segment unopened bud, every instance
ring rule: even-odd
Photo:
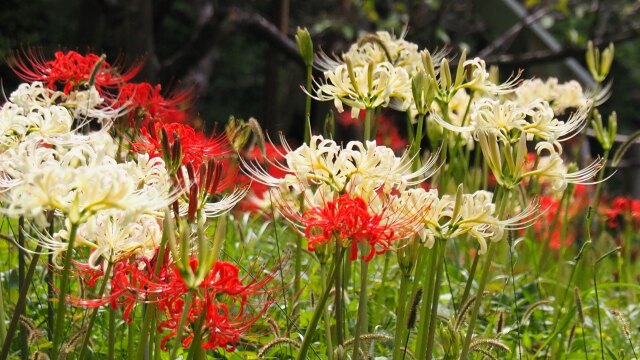
[[[303,61],[307,67],[311,67],[313,64],[313,45],[311,37],[307,29],[298,27],[296,31],[295,39],[300,53]]]

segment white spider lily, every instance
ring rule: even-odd
[[[402,111],[406,110],[411,102],[411,81],[407,71],[403,68],[397,67],[388,62],[376,63],[371,62],[364,66],[355,67],[349,57],[345,57],[345,63],[332,70],[324,71],[325,82],[316,83],[315,95],[308,95],[319,101],[332,101],[340,113],[344,111],[343,104],[352,107],[352,117],[357,117],[361,109],[374,109],[380,107],[390,107]]]
[[[477,57],[476,58],[465,61],[464,66],[471,69],[468,72],[470,80],[465,82],[460,85],[460,88],[466,88],[474,91],[491,95],[502,95],[512,93],[515,89],[516,84],[518,83],[520,74],[511,77],[505,82],[501,84],[492,83],[490,74],[486,69],[486,65],[485,61]]]
[[[567,140],[575,136],[581,132],[587,124],[591,107],[590,105],[585,105],[572,114],[566,122],[558,120],[547,102],[538,100],[530,104],[528,113],[530,117],[531,121],[522,128],[523,131],[530,135],[531,138],[535,136],[547,142],[556,143]]]
[[[542,178],[542,180],[550,182],[553,191],[562,191],[566,188],[568,184],[579,184],[588,185],[598,183],[591,181],[605,164],[606,159],[596,159],[588,166],[576,172],[569,173],[559,152],[552,143],[542,142],[536,146],[537,153],[540,157],[537,168],[524,174],[523,177],[532,177],[536,176]],[[545,156],[541,156],[545,151],[549,154]]]
[[[395,66],[404,68],[411,74],[417,71],[421,64],[421,58],[418,47],[416,44],[404,40],[405,33],[397,37],[385,31],[379,31],[373,34],[368,34],[360,38],[357,43],[354,44],[341,56],[350,58],[354,66],[358,66],[363,67],[370,63],[378,64],[384,62],[390,62]],[[318,68],[324,71],[332,71],[343,63],[323,53],[321,53],[316,56],[314,63]],[[442,52],[437,54],[438,58],[438,62],[443,57]]]
[[[391,149],[384,146],[377,146],[374,140],[365,144],[357,141],[350,142],[343,148],[331,140],[325,139],[321,136],[313,136],[310,141],[310,145],[305,144],[294,150],[285,143],[284,147],[288,151],[284,154],[285,164],[274,164],[289,174],[282,178],[275,178],[268,174],[259,164],[244,162],[243,170],[255,180],[272,187],[284,187],[297,183],[319,185],[327,185],[337,192],[345,191],[358,192],[357,196],[370,193],[382,187],[387,192],[394,188],[400,189],[410,185],[416,185],[431,175],[437,159],[437,154],[430,157],[421,168],[415,171],[411,171],[411,157],[407,152],[398,158]]]
[[[102,260],[108,260],[103,262],[103,266],[107,266],[107,261],[114,263],[137,254],[151,258],[160,242],[162,236],[161,219],[155,216],[144,214],[133,215],[121,210],[107,210],[90,217],[78,227],[75,247],[88,247],[91,251],[86,264],[93,268],[98,268]],[[53,236],[40,240],[45,248],[52,251],[54,260],[61,254],[68,250],[69,229],[62,229]],[[71,225],[67,224],[67,228]]]
[[[401,193],[394,205],[397,211],[404,211],[407,217],[417,217],[422,227],[420,232],[426,247],[432,247],[436,238],[445,239],[458,238],[467,234],[473,236],[478,242],[480,246],[479,254],[486,253],[487,241],[500,241],[505,230],[512,230],[524,228],[532,224],[535,220],[534,214],[538,209],[538,205],[531,205],[514,217],[506,219],[497,219],[495,212],[495,206],[492,201],[492,193],[485,191],[478,191],[472,194],[463,194],[460,186],[456,196],[446,195],[439,197],[437,190],[426,191],[420,188],[409,189]]]
[[[217,201],[208,201],[199,204],[199,211],[201,215],[201,220],[209,218],[217,217],[229,212],[232,209],[247,195],[249,189],[247,186],[242,188],[234,189],[231,193],[225,194]],[[182,202],[179,205],[179,214],[182,216],[187,216],[189,209],[189,204]]]
[[[72,223],[79,224],[97,212],[108,209],[117,209],[126,210],[132,213],[153,213],[168,205],[177,198],[177,194],[167,191],[166,187],[161,188],[157,187],[158,183],[145,184],[141,179],[133,176],[127,169],[132,164],[119,164],[111,157],[98,153],[85,143],[66,149],[53,152],[39,149],[35,139],[31,147],[25,146],[25,151],[3,154],[4,174],[4,185],[10,185],[2,195],[4,206],[0,211],[12,217],[24,216],[35,219],[41,225],[45,223],[43,210],[58,210],[69,218]],[[17,167],[11,168],[5,165],[15,160]],[[15,159],[10,158],[12,154],[16,155]]]

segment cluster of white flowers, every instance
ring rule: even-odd
[[[506,220],[497,218],[496,207],[493,202],[493,193],[481,190],[470,194],[463,194],[460,187],[458,192],[455,196],[449,195],[439,197],[437,189],[425,190],[421,188],[409,189],[400,194],[392,204],[396,212],[403,213],[406,217],[418,219],[418,232],[427,247],[432,247],[436,238],[443,239],[449,239],[458,238],[468,234],[477,240],[480,246],[479,253],[484,254],[487,248],[487,241],[501,241],[505,230],[513,230],[526,227],[536,219],[533,215],[538,207],[534,204],[521,211],[515,216]]]
[[[91,249],[87,265],[94,267],[135,254],[151,256],[160,242],[162,231],[162,219],[168,206],[177,201],[185,188],[177,185],[170,177],[163,159],[145,154],[118,153],[119,146],[109,133],[110,125],[124,111],[106,106],[96,89],[74,90],[67,94],[46,88],[39,82],[21,84],[0,109],[0,213],[13,218],[22,217],[40,229],[47,226],[49,213],[62,218],[65,226],[53,235],[40,231],[37,239],[43,247],[57,257],[68,250],[70,229],[77,228],[76,245]],[[219,201],[204,204],[204,216],[217,216],[228,211],[245,195],[246,191],[237,191]],[[85,132],[90,121],[101,123],[101,130]],[[179,209],[185,208],[185,204],[181,203]]]
[[[544,81],[540,79],[531,79],[523,81],[515,90],[515,98],[517,103],[524,106],[539,99],[549,102],[555,113],[559,115],[563,114],[569,109],[577,109],[588,105],[591,98],[587,97],[579,83],[573,80],[560,84],[557,78],[552,77]]]

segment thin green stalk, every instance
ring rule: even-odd
[[[201,345],[202,337],[202,325],[204,321],[204,311],[197,319],[195,324],[195,328],[192,343],[191,341],[190,347],[187,358],[187,360],[193,360],[191,359],[197,360],[202,359],[203,355],[203,350]]]
[[[7,330],[6,336],[4,340],[2,349],[0,353],[0,360],[6,360],[9,354],[13,337],[18,327],[20,315],[23,313],[26,306],[26,299],[29,287],[32,281],[40,254],[42,248],[40,243],[36,248],[32,257],[30,265],[25,276],[25,286],[21,287],[16,305],[15,306],[13,314]]]
[[[108,345],[108,349],[107,356],[108,360],[115,360],[115,341],[116,319],[116,312],[113,308],[109,308],[109,322]]]
[[[176,335],[170,355],[170,359],[176,359],[177,350],[181,347],[182,336],[182,332],[189,310],[193,297],[192,291],[189,291],[185,300],[182,313],[176,331],[177,331]]]
[[[386,289],[389,272],[390,262],[392,252],[385,252],[384,257],[384,262],[382,274],[380,278],[380,289]],[[381,304],[384,302],[384,298],[385,292],[383,291],[378,291],[376,294],[376,299],[375,304]],[[379,317],[382,312],[380,311],[373,311],[372,316],[372,324],[379,324]]]
[[[305,118],[304,141],[306,145],[310,144],[311,130],[310,118],[311,108],[311,96],[306,96],[305,109]],[[307,94],[311,94],[312,90],[312,66],[307,66],[306,79],[306,90]]]
[[[373,109],[366,109],[365,111],[364,130],[364,134],[363,138],[365,142],[371,140],[372,138],[371,129],[372,125],[372,121]]]
[[[474,302],[474,303],[463,347],[459,360],[467,359],[469,351],[469,347],[473,336],[473,332],[477,318],[481,302],[481,298]],[[488,246],[484,268],[481,277],[477,293],[482,294],[486,286],[489,276],[491,264],[496,249],[495,242],[491,241]]]
[[[360,336],[367,331],[368,326],[367,315],[368,298],[367,293],[368,267],[368,261],[361,260],[361,265],[360,288],[358,308],[358,314],[355,331],[355,336],[353,346],[353,353],[352,358],[356,360],[358,359],[360,347]],[[366,245],[363,245],[359,247],[362,252],[366,251]]]
[[[155,318],[156,308],[155,304],[147,304],[144,310],[143,322],[141,327],[136,358],[139,359],[145,359],[147,353],[149,342],[149,337],[151,326],[152,319]]]
[[[600,195],[604,184],[603,180],[606,169],[606,161],[608,161],[610,150],[605,150],[603,154],[603,158],[605,162],[605,163],[600,170],[598,175],[595,193],[592,202],[591,206],[593,209],[597,209],[598,203],[599,205]]]
[[[80,353],[78,357],[79,360],[83,360],[87,352],[92,330],[95,323],[99,307],[95,307],[89,317],[88,325],[84,330],[85,332],[82,343]],[[103,276],[102,282],[99,288],[98,297],[102,297],[104,293],[113,267],[113,263],[109,260],[107,268]]]
[[[473,337],[473,333],[482,301],[479,299],[474,302],[462,350],[459,359],[462,360],[466,360],[469,354],[470,345]],[[482,272],[477,294],[482,294],[487,284],[493,258],[495,254],[496,247],[496,242],[490,241],[487,250],[484,267]],[[496,191],[497,199],[499,195],[497,210],[497,217],[502,218],[506,212],[509,195],[509,190],[499,187]]]
[[[596,302],[596,307],[598,323],[598,329],[599,333],[598,336],[600,340],[601,359],[604,360],[604,346],[602,328],[600,309],[600,305],[598,289],[597,284],[597,264],[594,264],[593,271],[593,282],[595,294]]]
[[[514,271],[513,250],[513,240],[512,235],[509,231],[508,238],[508,243],[510,267],[510,271],[512,287],[513,299],[513,308],[516,321],[517,348],[518,359],[522,360],[521,330],[520,317],[518,312],[516,287]]]
[[[60,347],[62,343],[62,337],[64,332],[65,322],[65,316],[67,305],[65,301],[69,285],[69,277],[72,255],[79,224],[72,223],[69,234],[69,238],[65,255],[60,287],[55,321],[54,334],[54,338],[52,348],[52,353],[51,360],[57,360]]]
[[[336,260],[338,257],[342,257],[341,252],[341,248],[337,243],[336,245],[334,263],[337,269],[333,274],[333,276],[328,278],[333,278],[334,284],[334,303],[336,322],[336,346],[343,345],[344,341],[344,324],[343,301],[343,293],[342,286],[344,282],[343,277],[344,273],[342,264],[338,264]]]
[[[477,269],[477,266],[479,262],[479,258],[480,258],[478,254],[479,248],[477,248],[474,257],[469,273],[468,277],[460,304],[464,304],[467,301]]]
[[[25,257],[25,251],[23,250],[25,246],[24,221],[24,217],[20,215],[18,222],[18,246],[19,244],[18,253],[18,276],[19,288],[26,286],[25,281],[25,272],[26,268]],[[28,336],[28,331],[24,326],[20,326],[18,341],[20,349],[20,358],[23,360],[28,360],[29,355]]]
[[[327,352],[327,356],[328,360],[333,360],[333,347],[332,340],[331,323],[331,319],[326,304],[323,307],[323,320],[325,324],[325,331]],[[326,288],[331,286],[331,281],[333,280],[327,278],[326,269],[325,270],[326,263],[322,262],[320,265],[320,269],[321,281],[324,287]]]
[[[134,337],[135,331],[135,324],[133,321],[128,324],[127,329],[127,355],[130,356],[134,353],[135,335]]]
[[[0,342],[4,340],[7,332],[6,331],[6,322],[5,324],[6,316],[4,304],[3,288],[4,288],[3,284],[0,284]]]
[[[416,354],[417,358],[422,359],[426,358],[426,345],[425,341],[428,341],[428,336],[429,322],[431,318],[431,313],[430,313],[434,292],[433,292],[436,275],[436,263],[438,259],[437,255],[439,251],[440,242],[436,241],[433,248],[429,251],[425,276],[426,278],[424,284],[424,292],[426,296],[423,300],[420,310],[420,324],[418,331],[416,346]]]
[[[328,283],[316,305],[310,322],[306,330],[298,355],[295,359],[300,360],[307,359],[306,355],[309,349],[317,327],[317,324],[322,314],[329,296],[331,288],[331,285]],[[341,264],[344,253],[344,249],[336,244],[338,247],[337,255],[333,260],[333,265],[329,277],[330,279],[335,277]]]
[[[405,331],[408,331],[407,326],[406,311],[408,306],[412,306],[407,301],[408,297],[407,296],[411,276],[403,274],[400,284],[400,289],[398,295],[398,305],[396,311],[396,326],[394,340],[393,356],[391,360],[399,360],[402,353],[403,345],[403,341],[405,336]]]
[[[417,118],[417,129],[414,137],[411,143],[411,156],[413,160],[413,169],[414,171],[420,168],[421,164],[420,152],[421,148],[421,143],[423,136],[423,132],[424,114],[419,114]]]
[[[435,284],[434,284],[429,324],[429,328],[426,352],[426,359],[431,360],[433,356],[435,339],[435,333],[439,300],[439,292],[442,280],[446,243],[443,239],[437,239],[436,241],[441,243],[439,246],[437,254],[437,264],[435,269],[436,273]]]

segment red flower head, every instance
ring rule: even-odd
[[[120,87],[120,93],[113,106],[116,107],[125,106],[132,110],[127,114],[131,124],[136,124],[140,123],[145,124],[152,120],[163,123],[180,122],[184,122],[188,116],[187,111],[190,105],[192,93],[189,91],[180,91],[171,93],[165,97],[161,93],[161,86],[157,85],[154,87],[148,83],[127,83]]]
[[[369,261],[377,254],[381,254],[388,250],[392,241],[397,239],[397,235],[392,226],[383,224],[383,214],[371,214],[368,206],[362,198],[353,198],[346,194],[333,201],[328,201],[324,207],[315,207],[305,212],[302,216],[305,236],[309,239],[308,246],[309,251],[314,251],[317,245],[324,245],[330,243],[335,236],[339,243],[348,243],[350,247],[350,260],[357,260],[358,244],[363,243],[369,244],[369,254],[362,254],[362,260]]]
[[[608,226],[611,228],[618,228],[619,217],[622,216],[622,220],[631,222],[636,224],[640,223],[640,200],[622,197],[615,197],[611,203],[611,206],[605,208],[603,211],[607,218]]]
[[[139,72],[142,64],[136,64],[122,72],[117,71],[118,66],[112,66],[102,58],[95,54],[82,55],[74,51],[63,52],[59,51],[54,54],[54,59],[46,61],[40,53],[26,52],[24,58],[17,55],[13,56],[13,63],[12,67],[15,73],[25,81],[42,81],[49,89],[57,90],[57,84],[63,85],[63,92],[67,94],[72,90],[88,83],[95,70],[94,85],[102,95],[104,88],[114,87],[130,80]]]
[[[208,137],[202,133],[197,131],[189,125],[178,123],[163,123],[157,121],[149,123],[149,126],[141,128],[142,142],[133,143],[134,151],[142,153],[147,153],[154,157],[162,157],[165,159],[175,159],[176,155],[180,158],[180,162],[183,166],[191,162],[195,169],[199,169],[208,159],[218,159],[230,152],[230,148],[225,136],[221,135],[217,137]],[[169,149],[164,148],[162,142],[163,132],[168,138]]]
[[[161,341],[161,346],[165,351],[167,342],[176,336],[183,311],[187,315],[182,334],[182,343],[185,348],[191,344],[197,324],[202,324],[200,331],[203,339],[202,348],[207,349],[216,349],[221,347],[228,351],[235,351],[236,344],[255,322],[261,318],[271,304],[271,300],[256,300],[272,292],[266,288],[275,275],[271,274],[261,278],[240,276],[238,267],[232,263],[221,261],[216,262],[197,289],[189,289],[181,276],[180,271],[174,262],[166,255],[158,268],[157,256],[150,260],[142,258],[121,261],[115,265],[109,295],[99,299],[70,299],[70,303],[77,306],[88,307],[102,306],[110,303],[113,308],[123,307],[123,318],[130,323],[132,311],[138,303],[156,304],[159,313],[162,318],[157,328],[159,332],[170,330]],[[197,268],[197,260],[193,258],[189,262],[192,268]],[[191,296],[191,302],[186,302],[187,296]]]

